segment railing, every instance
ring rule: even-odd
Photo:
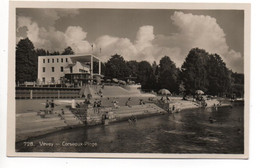
[[[79,95],[80,89],[72,88],[45,88],[27,87],[16,87],[16,96],[15,94],[16,99],[34,99],[53,98],[78,98],[81,96]]]

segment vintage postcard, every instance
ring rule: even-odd
[[[113,3],[75,2],[18,2],[10,2],[9,51],[8,117],[7,156],[49,157],[147,158],[248,158],[249,92],[250,32],[250,4],[156,3]]]

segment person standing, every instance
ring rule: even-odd
[[[45,106],[45,113],[47,113],[48,115],[49,111],[49,102],[47,98]]]
[[[52,113],[53,113],[55,104],[54,105],[54,100],[51,100],[50,104],[51,112]]]

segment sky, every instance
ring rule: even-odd
[[[166,55],[170,57],[175,63],[180,68],[191,48],[199,47],[210,53],[218,53],[226,63],[227,67],[236,72],[242,73],[244,71],[243,67],[244,49],[244,12],[241,10],[184,10],[162,9],[79,9],[21,8],[16,8],[16,42],[23,38],[28,37],[33,43],[36,48],[41,48],[51,51],[63,51],[67,46],[71,46],[74,52],[78,54],[87,53],[92,53],[101,58],[101,60],[106,61],[116,53],[122,55],[125,60],[145,60],[151,63],[155,60],[158,64],[161,58]],[[91,46],[93,44],[93,52]]]

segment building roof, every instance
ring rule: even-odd
[[[63,57],[68,57],[75,61],[84,62],[89,62],[91,61],[91,57],[93,57],[93,61],[96,61],[101,60],[99,58],[92,54],[79,54],[75,55],[57,55],[41,56],[38,57],[42,57],[50,58],[57,57],[61,57],[65,58]]]
[[[91,57],[93,57],[93,61],[96,61],[101,60],[99,58],[95,56],[90,54],[91,55],[73,55],[70,57],[73,61],[74,60],[81,62],[90,62],[91,61]]]

